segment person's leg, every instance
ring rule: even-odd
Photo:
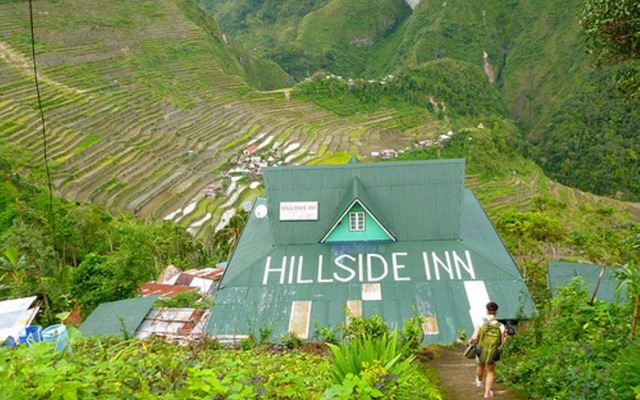
[[[485,393],[484,397],[487,398],[492,397],[493,395],[492,391],[492,387],[494,383],[495,375],[496,364],[492,364],[487,364],[486,368],[487,374],[486,372]]]
[[[476,372],[476,384],[481,387],[484,374],[485,364],[480,362],[477,363]],[[477,383],[479,382],[480,384]]]

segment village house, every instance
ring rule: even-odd
[[[258,148],[257,145],[251,145],[244,150],[243,149],[243,154],[246,156],[251,156],[256,152]]]
[[[209,197],[215,197],[217,193],[221,192],[225,189],[221,183],[217,182],[218,183],[211,184],[207,186],[206,191],[206,195]]]
[[[261,328],[270,328],[275,336],[290,333],[310,339],[321,326],[333,328],[346,323],[345,308],[350,315],[370,317],[378,313],[392,328],[402,328],[405,321],[417,314],[423,317],[424,343],[453,343],[462,331],[468,335],[485,314],[485,304],[491,300],[500,304],[500,318],[512,320],[533,315],[534,305],[522,275],[472,191],[464,187],[464,160],[447,160],[377,163],[361,163],[354,157],[347,165],[275,167],[264,167],[265,198],[256,199],[236,248],[220,282],[206,332],[219,339],[240,338],[250,334],[258,335]]]
[[[382,158],[396,158],[398,155],[397,151],[393,149],[381,149],[379,153]]]

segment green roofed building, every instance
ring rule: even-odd
[[[556,296],[560,288],[566,286],[573,279],[579,277],[583,280],[585,290],[591,296],[595,293],[595,298],[602,301],[613,303],[624,302],[626,299],[626,290],[618,290],[620,282],[615,273],[618,267],[605,266],[590,264],[559,261],[548,261],[548,283],[552,296]]]
[[[257,199],[219,286],[207,332],[220,338],[239,337],[268,328],[276,335],[292,332],[303,338],[312,338],[321,327],[335,327],[346,323],[345,308],[354,316],[372,317],[376,312],[393,328],[399,328],[416,313],[425,317],[425,343],[452,343],[463,330],[469,335],[485,314],[485,304],[491,300],[500,304],[499,319],[512,319],[529,316],[535,311],[532,299],[519,270],[472,191],[464,188],[464,160],[448,160],[401,162],[357,163],[355,157],[347,165],[276,167],[263,170],[267,197]]]

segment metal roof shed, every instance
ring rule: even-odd
[[[30,308],[33,303],[36,299],[36,296],[0,301],[0,343],[9,337],[12,337],[17,343],[20,330],[32,323],[39,309],[38,305],[32,308]]]
[[[128,336],[132,337],[151,309],[158,296],[148,296],[100,304],[89,316],[78,329],[86,336],[114,336],[121,337]]]
[[[352,164],[335,166],[272,168],[265,170],[266,199],[257,200],[221,282],[207,330],[209,334],[217,336],[243,336],[268,326],[276,335],[292,332],[309,339],[319,327],[345,324],[345,306],[355,315],[370,316],[378,312],[392,328],[399,328],[416,313],[425,317],[425,342],[452,343],[463,329],[470,335],[474,325],[484,316],[486,303],[492,299],[500,305],[499,318],[511,319],[534,313],[533,302],[520,272],[473,193],[464,187],[464,160],[439,160],[435,161]],[[373,223],[375,232],[389,234],[366,236]]]
[[[560,288],[567,285],[572,279],[578,276],[585,280],[587,293],[591,296],[595,290],[600,274],[603,273],[602,278],[596,294],[596,299],[607,302],[613,303],[626,300],[625,292],[620,292],[618,297],[616,294],[618,285],[620,283],[615,274],[616,267],[607,267],[599,265],[558,261],[548,261],[548,283],[552,296],[555,296]]]

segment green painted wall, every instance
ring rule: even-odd
[[[341,242],[366,241],[386,241],[391,240],[389,236],[375,220],[369,214],[360,204],[356,203],[345,215],[325,241],[326,243]],[[349,212],[353,211],[365,211],[365,231],[353,232],[349,230]]]

